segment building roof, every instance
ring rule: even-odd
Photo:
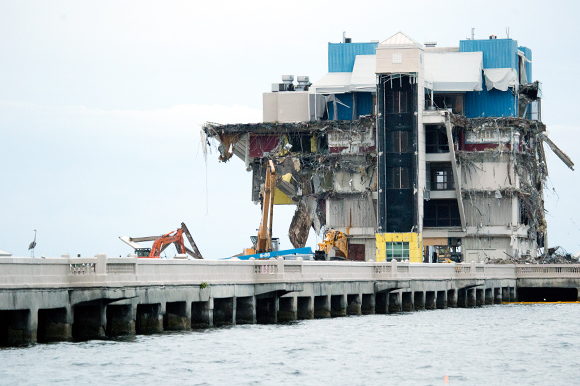
[[[2,250],[0,250],[0,257],[8,257],[12,256],[12,254]]]
[[[482,91],[482,86],[483,52],[469,52],[459,53],[451,52],[437,53],[425,52],[425,77],[427,81],[432,83],[432,90],[441,92],[450,91],[468,92],[466,91]]]
[[[351,91],[360,92],[376,92],[376,55],[357,55],[356,57],[352,74],[350,81],[350,87]]]
[[[330,72],[325,75],[319,80],[312,84],[309,90],[311,93],[324,94],[330,94],[343,93],[350,92],[350,85],[352,73],[350,72]]]
[[[421,46],[421,45],[405,34],[401,32],[397,32],[397,33],[393,35],[379,44],[381,46],[387,45],[392,46]]]

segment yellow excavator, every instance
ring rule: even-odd
[[[276,174],[274,165],[272,160],[268,161],[262,204],[262,217],[257,237],[252,248],[245,248],[243,255],[251,255],[261,253],[270,252],[273,250],[272,239],[273,208],[274,204]]]
[[[348,260],[348,238],[344,233],[337,230],[330,229],[326,231],[325,238],[322,243],[318,243],[318,252],[323,252],[328,256],[333,249],[337,247],[336,257],[342,257],[346,260]]]

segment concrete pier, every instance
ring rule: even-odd
[[[314,296],[314,318],[328,318],[331,316],[330,299],[330,295],[322,295],[320,296]]]
[[[163,331],[163,312],[161,308],[161,304],[139,304],[136,308],[136,332],[139,334],[149,334],[158,333]],[[73,335],[74,333],[74,324],[73,326]],[[75,335],[75,339],[78,339]],[[97,339],[97,336],[93,337]]]
[[[448,307],[448,302],[447,295],[448,297],[448,292],[444,290],[440,291],[436,291],[436,308],[439,309],[444,309]]]
[[[110,337],[129,335],[134,335],[136,332],[136,313],[137,309],[136,305],[130,304],[124,304],[114,305],[112,304],[107,306],[106,313],[106,318],[107,322],[106,329],[106,335]]]
[[[286,297],[280,297],[279,302],[278,316],[277,318],[278,322],[288,322],[293,321],[297,319],[297,296],[288,296]]]
[[[314,318],[314,296],[297,296],[297,319],[303,320],[312,319]]]
[[[535,288],[562,288],[560,292],[577,298],[580,285],[580,265],[556,266],[531,266],[459,264],[427,264],[355,262],[316,262],[273,260],[239,261],[199,261],[123,258],[108,258],[99,254],[96,258],[0,258],[0,346],[15,346],[27,343],[98,339],[126,335],[159,333],[164,331],[197,329],[242,324],[291,322],[295,320],[391,313],[452,307],[473,307],[516,301],[518,285],[522,287],[522,297]]]
[[[391,292],[388,297],[388,301],[387,308],[389,312],[389,313],[393,313],[402,312],[403,310],[403,293],[401,292]]]

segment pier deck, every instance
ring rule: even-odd
[[[281,259],[240,261],[236,260],[204,260],[108,258],[103,254],[90,258],[0,258],[0,345],[8,346],[37,342],[80,340],[214,326],[254,323],[275,323],[295,320],[454,307],[473,307],[517,300],[517,288],[565,288],[569,297],[577,301],[580,284],[580,265],[504,265],[464,264],[412,264],[406,263],[287,261]]]

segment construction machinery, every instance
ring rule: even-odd
[[[319,243],[318,246],[317,257],[318,255],[320,260],[323,257],[324,261],[329,257],[332,259],[343,259],[348,260],[348,238],[344,233],[337,230],[330,229],[326,231],[325,238],[322,243]],[[324,256],[320,256],[323,251]],[[334,251],[334,255],[332,256],[332,251]]]
[[[161,236],[138,237],[134,238],[126,236],[120,236],[121,240],[135,249],[135,252],[139,258],[160,258],[161,253],[172,244],[174,244],[179,255],[183,255],[188,254],[196,259],[203,259],[186,225],[182,221],[181,227],[175,230]],[[153,244],[151,248],[143,248],[138,242],[153,241]],[[192,248],[191,250],[185,246],[183,235],[186,236]]]
[[[260,226],[258,232],[257,237],[252,239],[253,244],[252,248],[245,248],[243,255],[249,255],[269,252],[273,251],[272,238],[273,208],[274,204],[276,173],[274,165],[272,160],[269,160],[267,167],[264,189],[262,196],[262,213]]]

